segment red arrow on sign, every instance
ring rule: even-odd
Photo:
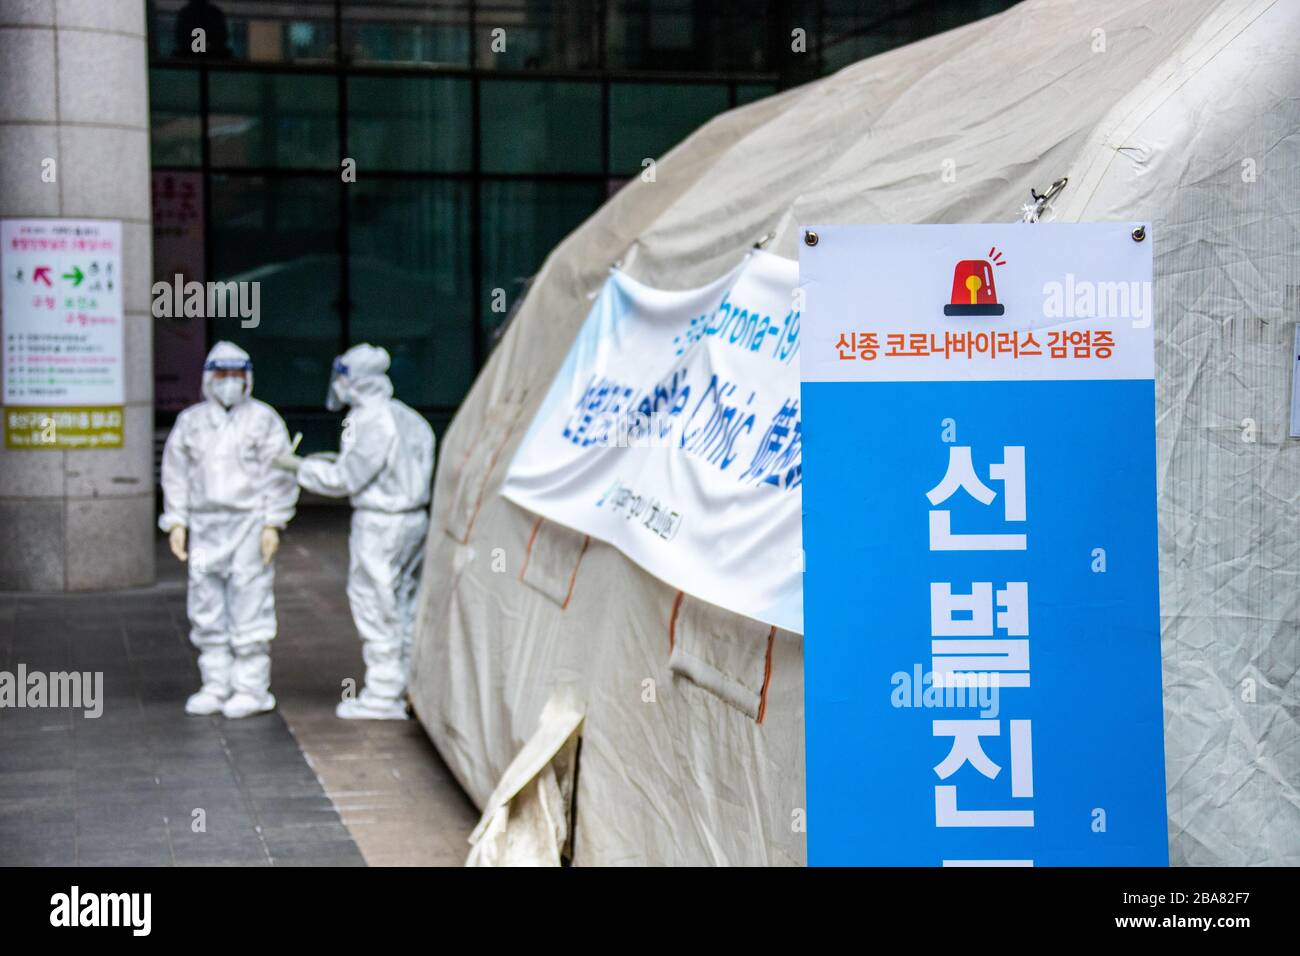
[[[34,271],[33,280],[35,282],[44,281],[47,286],[52,286],[52,280],[50,274],[51,267],[46,266],[39,267]]]

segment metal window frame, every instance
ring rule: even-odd
[[[466,170],[364,170],[366,178],[418,182],[448,179],[466,183],[470,190],[470,279],[473,302],[470,312],[473,374],[481,370],[489,353],[489,331],[485,325],[482,199],[484,183],[503,181],[570,183],[599,186],[601,194],[608,195],[610,182],[635,176],[635,171],[611,170],[611,89],[614,84],[703,85],[725,86],[727,109],[736,107],[740,85],[767,84],[778,90],[785,84],[780,72],[656,71],[610,69],[608,61],[608,26],[611,0],[598,0],[596,67],[592,69],[486,69],[478,65],[479,0],[468,0],[466,28],[469,36],[469,61],[466,65],[356,64],[347,61],[343,53],[344,0],[333,0],[334,62],[264,62],[156,55],[154,44],[150,44],[149,69],[197,72],[199,83],[200,167],[158,166],[155,171],[201,172],[203,186],[205,275],[213,279],[213,177],[288,179],[337,177],[338,197],[336,250],[339,257],[339,352],[352,344],[350,199],[338,169],[285,166],[218,166],[213,163],[211,137],[211,77],[214,72],[333,77],[336,85],[336,112],[340,158],[349,156],[348,80],[352,77],[418,78],[456,78],[470,81],[471,162]],[[484,79],[536,82],[576,81],[600,85],[600,171],[589,173],[536,172],[504,173],[483,170],[481,88]],[[790,0],[771,0],[767,8],[774,13],[770,29],[777,30],[789,21]],[[444,417],[453,415],[458,405],[416,405],[425,414]],[[282,405],[280,411],[294,415],[326,414],[317,406]],[[207,316],[204,333],[208,347],[213,340],[213,322]],[[171,416],[156,412],[160,421]]]

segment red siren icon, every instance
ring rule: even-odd
[[[971,259],[959,261],[955,266],[950,303],[944,307],[944,314],[950,316],[999,316],[1004,314],[1006,308],[998,302],[992,266],[1005,264],[1002,254],[994,248],[990,250],[988,259]]]

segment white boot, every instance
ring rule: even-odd
[[[271,664],[268,641],[235,646],[232,674],[233,695],[225,702],[222,711],[225,717],[234,719],[271,711],[276,705],[276,700],[269,690]]]
[[[276,698],[268,692],[259,697],[241,691],[233,694],[224,704],[221,711],[226,718],[236,719],[271,711],[276,707]]]
[[[188,715],[212,715],[221,712],[224,704],[233,692],[230,684],[233,659],[232,651],[225,646],[207,646],[201,650],[198,661],[202,682],[202,688],[186,700],[185,710]]]
[[[205,687],[188,698],[185,705],[185,713],[192,715],[210,715],[221,713],[224,705],[230,696],[230,691],[217,688],[210,688]]]
[[[342,719],[403,720],[408,720],[407,708],[404,701],[377,697],[364,689],[356,699],[344,699],[336,706],[336,716]]]

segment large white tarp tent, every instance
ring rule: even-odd
[[[1002,14],[859,63],[827,78],[717,117],[656,163],[655,182],[633,181],[553,251],[442,442],[417,626],[411,695],[418,717],[460,781],[481,807],[535,795],[519,819],[544,819],[578,864],[798,864],[805,860],[802,638],[686,599],[608,546],[531,515],[496,494],[514,452],[614,262],[643,283],[668,290],[698,287],[729,271],[758,238],[775,232],[767,251],[796,259],[800,223],[1003,223],[1017,218],[1032,189],[1069,177],[1049,216],[1061,221],[1144,219],[1153,222],[1157,305],[1158,460],[1162,631],[1171,860],[1180,864],[1299,864],[1300,851],[1300,707],[1296,682],[1300,607],[1300,441],[1287,438],[1294,340],[1300,295],[1300,4],[1290,0],[1030,0]],[[708,656],[744,685],[762,675],[763,719],[668,668],[670,630]],[[526,786],[516,757],[531,739],[530,761],[555,751],[563,769]]]

